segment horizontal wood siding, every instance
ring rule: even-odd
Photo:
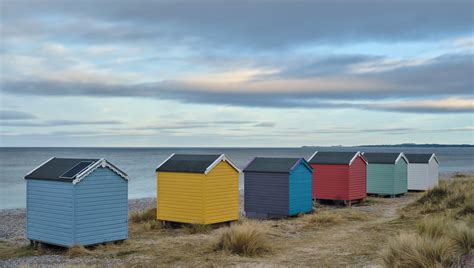
[[[222,161],[211,171],[205,176],[204,186],[205,208],[204,207],[205,215],[204,224],[210,224],[238,220],[239,216],[239,173],[226,162]]]
[[[99,168],[75,185],[75,244],[88,245],[127,239],[128,235],[128,182],[108,168]]]
[[[394,190],[394,194],[399,194],[408,192],[407,191],[407,170],[408,164],[403,158],[399,160],[395,166],[395,177]]]
[[[245,186],[244,189],[244,209],[247,215],[263,215],[263,217],[267,217],[271,215],[280,216],[287,216],[289,209],[289,174],[281,173],[269,173],[249,172],[245,172],[244,177]]]
[[[367,168],[366,164],[359,155],[353,162],[349,169],[350,174],[349,177],[349,200],[356,200],[365,198],[367,195],[367,188],[366,184],[367,176]]]
[[[33,180],[27,181],[27,235],[28,239],[61,246],[69,247],[74,244],[73,233],[73,184],[69,182],[63,182],[43,180]]]
[[[300,162],[298,166],[293,169],[290,175],[289,186],[289,215],[291,216],[296,215],[300,213],[306,213],[312,211],[312,173],[305,165]]]
[[[204,215],[204,174],[192,173],[168,172],[157,172],[157,218],[160,220],[186,223],[201,224],[205,224]]]
[[[373,164],[369,163],[367,166],[367,193],[376,194],[388,195],[395,194],[394,185],[395,181],[394,174],[394,164]]]
[[[314,170],[313,173],[313,198],[317,199],[338,200],[349,200],[349,165],[318,164],[311,164]]]
[[[411,190],[426,190],[430,188],[429,175],[429,166],[428,164],[420,163],[410,163],[408,166],[408,189]]]

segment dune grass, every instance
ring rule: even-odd
[[[192,234],[206,234],[210,233],[213,229],[211,225],[197,224],[187,224],[189,225],[184,225],[183,228],[187,233]]]
[[[264,230],[257,222],[244,222],[238,223],[220,230],[217,240],[214,245],[215,250],[221,250],[240,255],[247,256],[255,256],[262,255],[271,251],[271,247]]]
[[[152,221],[157,219],[156,208],[151,208],[144,211],[137,212],[131,213],[131,215],[129,217],[129,221],[132,222],[136,223],[147,222]]]
[[[474,192],[474,181],[472,177],[464,177],[449,181],[441,181],[439,185],[421,195],[417,200],[405,208],[402,215],[404,219],[416,219],[416,232],[406,231],[391,239],[383,255],[384,264],[388,267],[443,267],[458,266],[463,255],[473,254],[474,234],[472,223],[472,215]]]

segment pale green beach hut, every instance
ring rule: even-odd
[[[367,161],[367,193],[371,194],[386,195],[395,195],[402,194],[407,192],[407,174],[408,160],[403,153],[364,153],[364,156]]]

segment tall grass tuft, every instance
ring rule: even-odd
[[[450,237],[451,240],[454,248],[459,256],[467,255],[469,254],[473,254],[474,244],[474,230],[466,226],[462,225],[457,227]]]
[[[449,267],[452,263],[453,250],[450,243],[445,239],[432,239],[428,237],[424,237],[415,233],[411,233],[407,234],[402,234],[390,240],[383,256],[383,260],[386,266],[391,267]]]
[[[218,239],[214,246],[216,250],[223,250],[235,254],[247,256],[255,256],[264,254],[271,251],[271,247],[267,240],[266,235],[262,227],[255,223],[249,222],[245,222],[243,223],[235,224],[229,227],[221,229]]]
[[[450,223],[443,218],[427,218],[429,219],[425,219],[418,223],[416,227],[417,229],[418,234],[426,236],[430,238],[435,239],[441,238],[447,235],[447,231],[451,228]]]
[[[150,208],[145,211],[141,212],[135,212],[130,215],[129,219],[131,222],[138,223],[151,221],[156,220],[156,208]]]

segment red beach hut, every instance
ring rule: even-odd
[[[315,152],[308,161],[314,170],[312,177],[313,179],[313,189],[312,194],[314,199],[332,200],[343,201],[350,205],[352,201],[364,199],[367,195],[366,188],[367,163],[363,156],[360,152]]]

